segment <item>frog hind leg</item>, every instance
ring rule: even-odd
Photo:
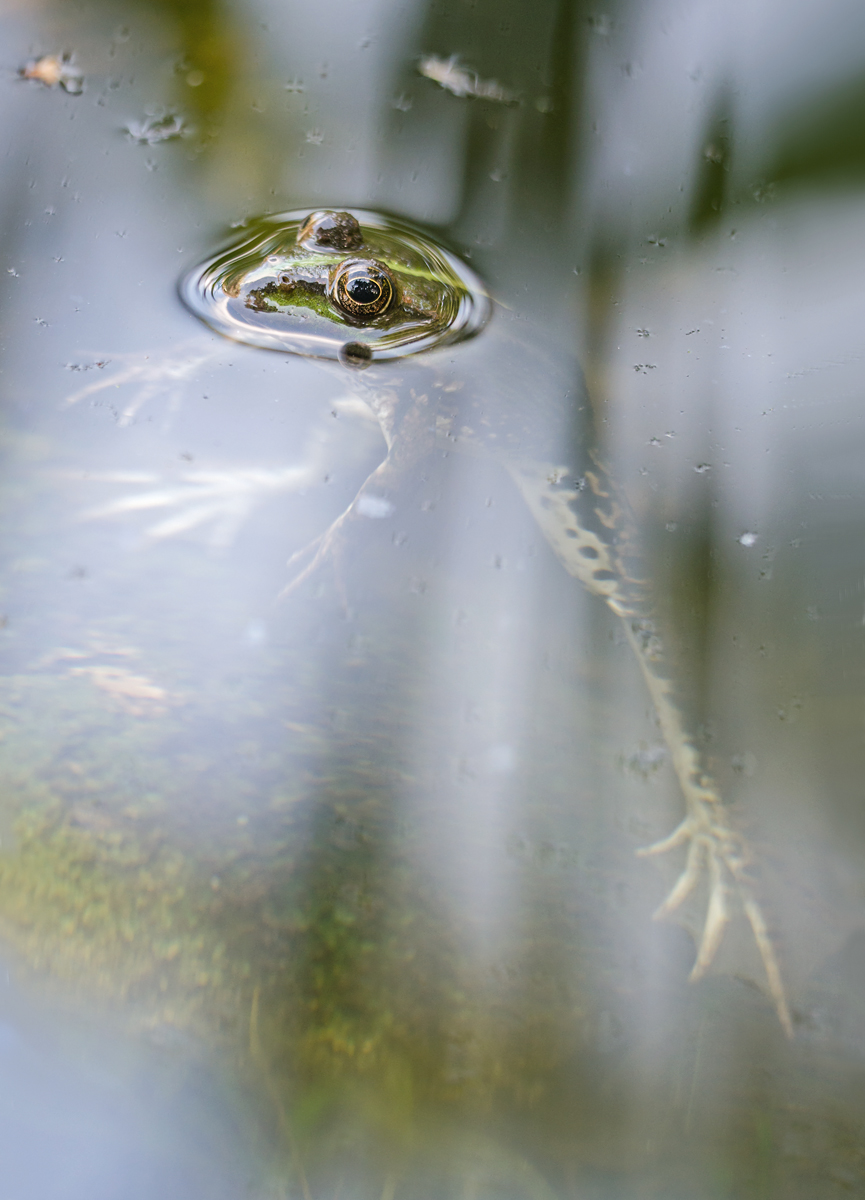
[[[621,620],[628,641],[640,665],[686,805],[686,816],[670,836],[637,852],[642,856],[659,855],[687,845],[685,867],[654,916],[661,920],[679,908],[704,876],[708,876],[709,894],[706,916],[691,980],[696,981],[706,973],[715,958],[730,919],[732,898],[736,897],[750,925],[765,970],[769,992],[785,1034],[793,1036],[793,1027],[781,972],[766,920],[747,873],[751,856],[746,841],[732,826],[711,779],[702,771],[699,755],[686,731],[681,712],[674,701],[672,682],[664,676],[662,647],[652,621],[641,615],[649,608],[647,584],[634,576],[632,566],[639,558],[627,509],[602,466],[596,461],[579,477],[571,470],[542,463],[504,461],[552,549],[570,575],[580,580],[587,590],[603,599]]]

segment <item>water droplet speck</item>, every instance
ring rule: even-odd
[[[154,145],[188,135],[190,131],[182,117],[171,111],[163,113],[156,112],[146,115],[142,121],[130,121],[124,129],[129,139],[140,144]]]

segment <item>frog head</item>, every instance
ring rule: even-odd
[[[187,307],[219,333],[251,345],[325,358],[337,358],[349,366],[363,366],[374,360],[396,358],[473,336],[487,322],[491,305],[484,286],[464,262],[420,230],[404,222],[363,210],[319,210],[277,214],[254,222],[235,243],[186,274],[180,282],[180,295]]]

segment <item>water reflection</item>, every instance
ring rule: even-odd
[[[61,1193],[39,1166],[74,1108],[92,1114],[93,1142],[76,1128],[67,1139],[153,1194],[252,1193],[284,1195],[842,1196],[861,1188],[861,627],[858,331],[861,226],[855,110],[860,55],[844,10],[755,11],[730,38],[727,10],[536,5],[529,9],[354,5],[330,14],[259,4],[3,11],[11,67],[1,98],[12,141],[4,179],[4,465],[0,915],[13,989],[33,1013],[11,1012],[7,1107],[19,1076],[47,1081],[20,1097],[20,1181],[29,1195]],[[502,303],[484,336],[392,376],[401,395],[423,396],[446,375],[454,412],[467,404],[544,462],[580,435],[578,355],[608,454],[635,510],[701,750],[755,851],[754,872],[791,996],[797,1038],[785,1043],[746,922],[734,920],[709,978],[688,987],[706,896],[669,925],[649,921],[682,864],[635,862],[633,850],[674,827],[682,806],[632,655],[613,618],[562,570],[511,478],[492,458],[417,439],[284,601],[275,597],[311,563],[284,564],[334,524],[384,457],[384,437],[338,373],[211,338],[173,302],[174,279],[210,251],[219,230],[256,212],[325,204],[374,206],[448,228]],[[520,96],[517,104],[458,96],[416,70],[423,58],[457,56],[465,70]],[[81,1009],[116,1023],[120,1128],[88,1074],[106,1049],[82,1024]],[[68,46],[85,77],[81,96],[21,82],[16,67]],[[195,137],[133,145],[122,131],[163,107],[197,128]],[[199,1133],[178,1123],[157,1042],[181,1072],[204,1062],[204,1084],[171,1092]],[[223,1172],[216,1146],[248,1146],[256,1171]],[[822,123],[805,138],[789,95],[793,79]],[[166,1162],[176,1135],[182,1164],[153,1180],[134,1164]],[[99,1194],[100,1181],[69,1176],[68,1195]]]

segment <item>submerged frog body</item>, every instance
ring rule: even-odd
[[[297,571],[287,590],[297,587],[328,557],[356,520],[400,486],[437,447],[495,456],[512,477],[543,534],[566,571],[603,600],[621,620],[627,640],[639,662],[685,802],[685,817],[670,837],[639,852],[648,856],[687,846],[685,869],[655,916],[664,917],[678,908],[707,874],[710,899],[692,978],[701,978],[714,960],[736,901],[741,906],[756,940],[780,1023],[790,1036],[793,1026],[774,948],[749,876],[750,849],[730,818],[687,730],[665,667],[663,649],[652,618],[650,590],[640,577],[637,549],[627,504],[592,448],[591,412],[576,364],[538,363],[538,344],[524,345],[514,329],[492,357],[492,370],[461,372],[459,363],[413,364],[410,380],[401,378],[398,366],[353,373],[355,386],[377,417],[389,451],[349,506],[323,534],[291,560]],[[189,273],[180,284],[181,295],[192,311],[221,333],[254,345],[331,358],[355,367],[468,338],[486,324],[491,308],[482,284],[465,264],[412,227],[368,212],[323,210],[268,218],[235,245]],[[523,385],[527,354],[544,379],[538,395],[528,394]],[[554,400],[555,412],[540,410],[545,398]]]

